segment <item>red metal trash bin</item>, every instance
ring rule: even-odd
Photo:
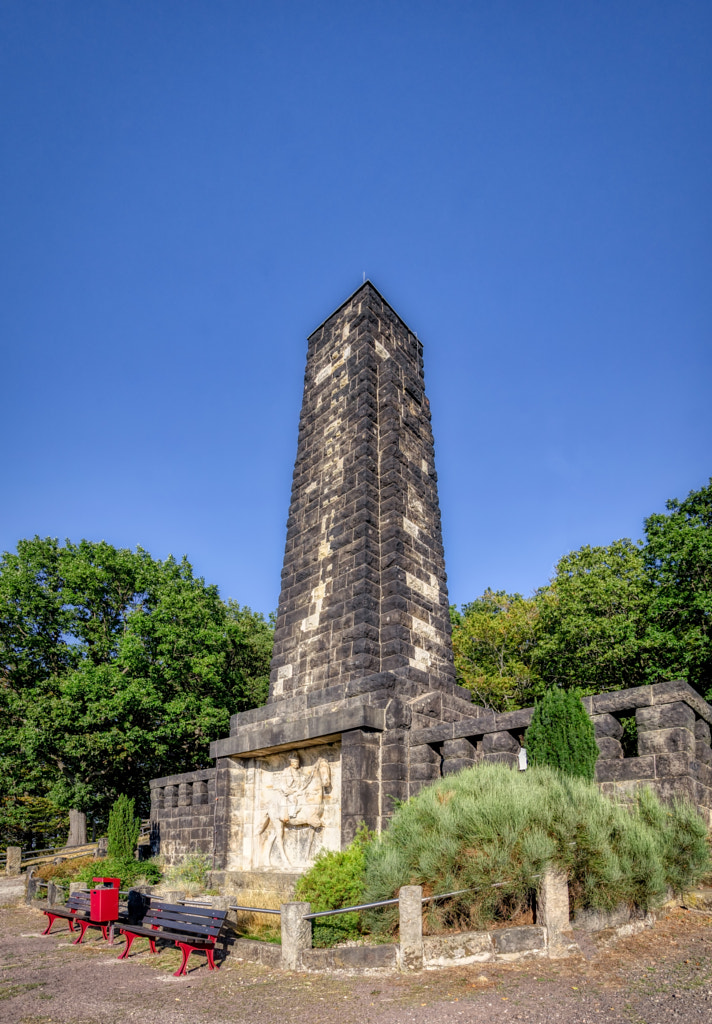
[[[103,885],[109,885],[116,889],[120,889],[120,879],[112,877],[96,877],[91,880],[95,883]]]
[[[111,887],[109,888],[98,888],[90,890],[90,918],[92,922],[98,923],[113,922],[117,921],[119,913],[119,892],[118,888]]]

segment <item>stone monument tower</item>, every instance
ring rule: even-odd
[[[379,831],[391,816],[394,798],[406,799],[428,782],[484,761],[517,767],[533,708],[498,714],[478,707],[455,681],[429,407],[425,394],[421,343],[369,282],[365,283],[310,336],[268,703],[232,717],[229,736],[210,744],[215,768],[152,780],[152,830],[168,862],[197,851],[212,856],[215,879],[246,889],[287,891],[295,875],[309,867],[320,848],[342,849],[362,822]],[[712,708],[684,682],[673,681],[585,699],[602,750],[596,775],[605,792],[620,796],[643,784],[694,800],[709,822],[712,818]],[[639,757],[623,757],[620,716],[634,711],[639,725]]]
[[[437,750],[427,756],[438,765],[410,764],[408,731],[479,714],[455,679],[429,405],[424,388],[422,343],[368,281],[310,335],[268,699],[266,706],[233,716],[229,736],[210,745],[217,762],[214,776],[204,778],[207,806],[214,805],[212,841],[215,867],[235,871],[304,869],[322,846],[338,849],[350,841],[360,822],[379,830],[392,812],[393,798],[404,799],[441,771]],[[180,799],[180,780],[172,784]]]

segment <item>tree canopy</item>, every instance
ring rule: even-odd
[[[58,806],[105,814],[120,791],[136,798],[138,807],[146,808],[148,778],[209,766],[208,741],[228,732],[229,715],[264,702],[267,695],[273,624],[237,602],[222,603],[216,587],[195,576],[187,559],[156,561],[144,550],[117,549],[104,542],[59,543],[55,538],[21,540],[15,553],[4,553],[0,561],[0,709],[6,725],[0,732],[0,795],[28,794],[47,797]]]
[[[585,695],[678,678],[686,679],[702,694],[712,699],[712,482],[682,500],[668,500],[666,512],[646,518],[644,542],[620,539],[607,546],[586,546],[562,556],[550,581],[529,598],[488,590],[475,601],[451,611],[455,663],[460,682],[470,689],[476,702],[502,711],[528,705],[548,687],[577,688]]]

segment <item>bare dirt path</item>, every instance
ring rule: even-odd
[[[620,1022],[631,1024],[706,1024],[712,1023],[712,914],[676,911],[653,929],[609,946],[587,943],[585,957],[561,961],[533,961],[509,965],[481,965],[423,973],[409,977],[386,975],[362,977],[312,975],[272,971],[228,957],[219,972],[207,972],[202,957],[193,957],[199,965],[185,980],[171,977],[179,962],[177,951],[167,951],[154,958],[142,951],[125,963],[116,959],[122,944],[110,948],[91,930],[84,946],[72,947],[66,927],[56,922],[56,934],[39,936],[46,920],[39,910],[16,904],[0,906],[0,1021],[16,1024],[119,1024],[136,1019],[158,1024],[378,1024],[498,1024],[502,1022],[589,1024]]]

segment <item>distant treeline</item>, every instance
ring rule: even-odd
[[[455,662],[460,682],[471,690],[475,702],[502,711],[531,705],[547,687],[579,688],[586,695],[683,677],[706,698],[712,698],[712,478],[706,487],[690,493],[684,501],[667,501],[667,513],[650,515],[644,522],[645,541],[618,540],[606,547],[585,546],[560,558],[552,580],[529,598],[490,589],[473,602],[451,610]]]

